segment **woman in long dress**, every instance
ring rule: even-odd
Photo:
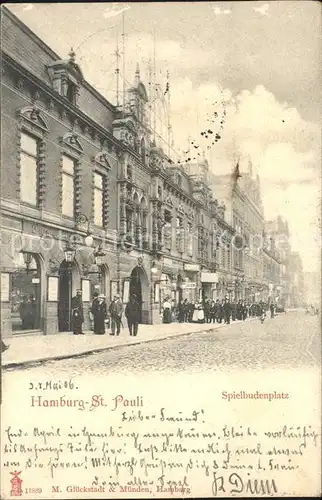
[[[94,333],[97,334],[105,334],[105,321],[107,314],[107,308],[106,304],[105,297],[104,295],[99,295],[98,298],[93,301],[92,308],[92,312],[94,320]]]
[[[163,323],[171,323],[171,303],[166,299],[163,304]]]

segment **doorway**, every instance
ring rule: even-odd
[[[59,272],[59,276],[58,317],[58,325],[59,331],[72,331],[71,311],[72,289],[72,270],[70,265],[64,260],[60,266]]]

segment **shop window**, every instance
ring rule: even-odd
[[[104,197],[105,185],[106,181],[104,175],[96,172],[94,174],[94,224],[100,227],[104,227],[105,223],[104,204]]]
[[[11,277],[11,322],[13,331],[21,331],[34,330],[40,328],[40,302],[41,298],[40,287],[40,270],[37,259],[31,254],[24,254],[19,253],[15,263],[16,268]]]
[[[73,218],[75,210],[75,161],[69,157],[63,154],[62,161],[62,214],[69,217]]]
[[[21,133],[21,140],[20,163],[20,195],[21,201],[33,205],[37,207],[38,203],[38,139],[24,133]]]

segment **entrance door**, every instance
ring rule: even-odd
[[[142,320],[142,289],[140,276],[140,272],[138,268],[134,268],[131,274],[130,281],[129,294],[129,298],[133,295],[135,295],[138,302],[140,306],[140,324]]]
[[[72,327],[71,320],[71,310],[72,288],[72,273],[70,268],[66,261],[63,261],[60,267],[59,272],[59,292],[58,313],[58,317],[59,331],[71,331]]]

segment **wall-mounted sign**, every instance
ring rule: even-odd
[[[128,280],[124,280],[123,287],[123,303],[127,303],[129,300],[129,295],[130,281]]]
[[[160,301],[160,283],[155,283],[154,294],[154,302],[157,303]]]
[[[197,284],[194,282],[190,282],[186,283],[183,283],[182,286],[183,289],[192,289],[196,288]]]
[[[216,273],[208,273],[202,272],[201,275],[201,282],[204,283],[217,283],[218,281],[218,274]]]
[[[10,274],[8,273],[1,273],[1,301],[3,302],[7,302],[9,301],[10,283]]]
[[[82,279],[82,298],[83,302],[90,302],[91,298],[90,295],[90,291],[91,287],[90,286],[90,280]]]
[[[184,264],[184,270],[186,271],[195,272],[199,272],[200,270],[200,266],[196,264]]]
[[[32,283],[35,284],[39,284],[40,282],[40,278],[32,278]]]
[[[173,262],[172,259],[166,258],[164,258],[163,261],[163,265],[167,267],[171,267],[170,268],[173,266]]]
[[[58,300],[58,288],[59,278],[57,277],[48,276],[47,291],[47,299],[48,301],[57,302]]]

